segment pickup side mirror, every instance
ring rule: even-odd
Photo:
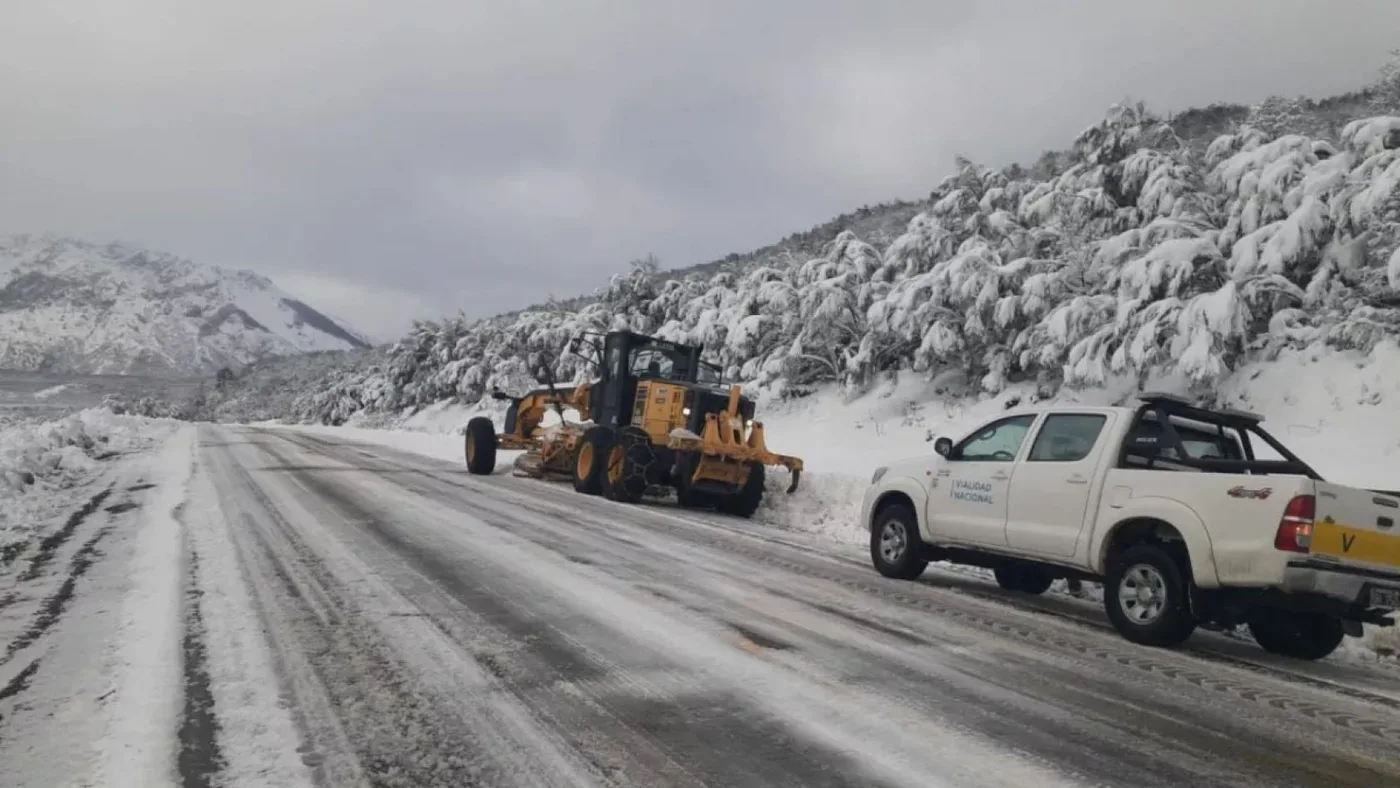
[[[934,444],[934,449],[937,454],[946,458],[950,457],[953,447],[953,443],[950,438],[944,437],[939,437]]]

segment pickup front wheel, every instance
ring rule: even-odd
[[[1104,601],[1107,614],[1117,631],[1128,641],[1150,646],[1169,647],[1181,644],[1193,633],[1197,623],[1188,606],[1186,576],[1174,556],[1158,544],[1140,544],[1128,548],[1112,558],[1106,571]]]
[[[917,579],[926,568],[928,563],[918,530],[916,516],[912,510],[901,504],[893,504],[883,508],[876,516],[872,525],[870,546],[872,561],[875,567],[883,576],[894,579],[911,580]]]

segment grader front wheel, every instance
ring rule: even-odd
[[[750,518],[760,506],[765,489],[766,478],[764,465],[753,462],[750,466],[750,472],[744,485],[733,495],[719,499],[717,508],[720,512],[745,518]]]

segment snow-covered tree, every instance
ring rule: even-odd
[[[547,363],[558,380],[577,380],[596,373],[585,360],[560,352],[573,335],[624,328],[702,346],[706,357],[739,383],[799,392],[827,383],[858,391],[884,373],[902,369],[937,375],[953,370],[984,391],[995,392],[1020,379],[1047,386],[1100,386],[1115,378],[1175,373],[1206,391],[1251,354],[1316,343],[1364,349],[1400,330],[1400,115],[1359,117],[1333,132],[1313,101],[1272,98],[1253,108],[1243,123],[1209,141],[1182,139],[1170,122],[1139,105],[1119,105],[1040,166],[993,169],[960,158],[898,233],[871,239],[834,222],[762,257],[678,275],[663,270],[653,257],[637,261],[590,297],[548,304],[490,318],[416,323],[402,340],[371,360],[321,371],[316,384],[281,411],[290,418],[337,422],[363,412],[397,412],[449,398],[473,403],[496,388],[515,391],[534,386],[536,368]],[[1399,57],[1365,97],[1383,103],[1400,67]],[[232,402],[259,378],[242,376],[217,395]]]

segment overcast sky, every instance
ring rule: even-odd
[[[1164,111],[1217,101],[1255,101],[1272,93],[1326,95],[1369,83],[1400,30],[1398,0],[1104,0],[1100,1],[662,0],[201,0],[0,0],[0,233],[53,231],[100,243],[119,239],[206,262],[266,272],[299,297],[380,336],[393,335],[413,318],[462,311],[474,316],[593,289],[632,258],[655,252],[668,266],[686,265],[761,246],[865,203],[927,194],[959,153],[989,164],[1032,161],[1045,148],[1060,148],[1115,101],[1130,95]]]

